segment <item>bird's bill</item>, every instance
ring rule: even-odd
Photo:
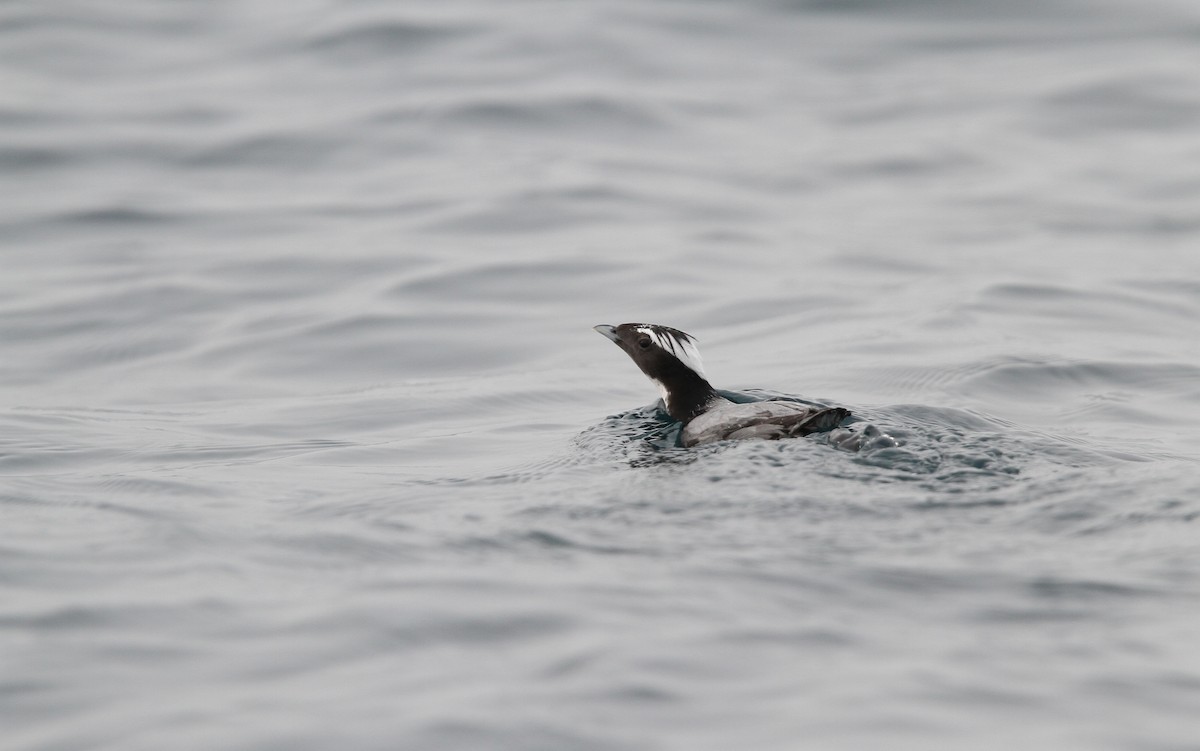
[[[619,341],[619,337],[614,326],[604,324],[593,326],[594,330],[603,335],[612,341],[617,342]]]

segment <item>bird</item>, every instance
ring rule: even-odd
[[[657,324],[625,323],[615,326],[605,324],[594,326],[595,330],[612,341],[630,357],[642,372],[658,385],[666,412],[682,425],[680,439],[683,447],[690,447],[725,440],[759,439],[774,440],[831,431],[852,415],[843,407],[827,407],[788,401],[760,401],[739,404],[723,396],[708,382],[694,337],[678,329]]]

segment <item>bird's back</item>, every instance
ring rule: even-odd
[[[681,438],[685,447],[729,439],[778,439],[831,430],[850,414],[846,409],[816,406],[786,401],[765,401],[746,403],[736,403],[724,399],[688,422],[684,427]]]

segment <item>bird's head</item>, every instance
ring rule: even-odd
[[[628,354],[641,371],[658,385],[668,412],[674,418],[685,422],[693,417],[714,392],[705,375],[699,352],[693,337],[686,333],[670,327],[654,324],[627,323],[616,326],[598,325],[593,328],[608,338]]]

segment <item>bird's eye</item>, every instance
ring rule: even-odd
[[[638,346],[642,349],[648,349],[651,345],[652,341],[648,338],[642,338],[638,340]]]

